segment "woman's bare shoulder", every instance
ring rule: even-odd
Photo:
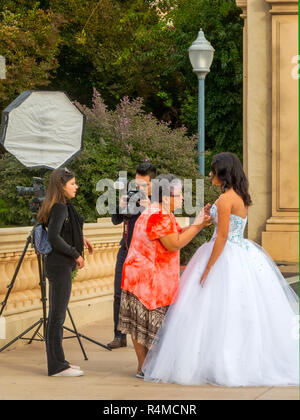
[[[233,195],[229,194],[229,191],[225,191],[227,192],[222,193],[215,202],[214,204],[216,205],[220,204],[219,205],[225,204],[231,201],[232,201],[232,196]]]

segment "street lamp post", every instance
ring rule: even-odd
[[[214,49],[211,45],[205,38],[203,31],[201,28],[196,39],[189,48],[189,58],[193,68],[193,71],[197,74],[198,80],[198,153],[198,161],[199,171],[204,177],[205,173],[205,135],[204,100],[205,96],[204,92],[205,80],[205,76],[209,73],[213,58],[214,53]]]
[[[6,78],[6,67],[5,56],[4,58],[1,54],[0,57],[0,80]]]

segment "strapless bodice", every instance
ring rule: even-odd
[[[244,232],[247,222],[247,217],[243,218],[239,216],[231,214],[230,216],[230,220],[228,236],[227,240],[237,244],[244,247],[248,247],[247,242],[244,238]],[[218,213],[216,204],[213,204],[210,210],[211,218],[215,225],[215,229],[211,240],[215,240],[217,236],[218,226]]]

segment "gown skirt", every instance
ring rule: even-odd
[[[286,386],[299,384],[299,321],[298,296],[288,284],[269,255],[258,245],[249,240],[243,240],[241,245],[228,240],[222,253],[210,271],[203,286],[200,285],[200,279],[212,252],[214,239],[200,247],[191,259],[180,280],[180,287],[177,301],[171,305],[151,347],[143,367],[146,381],[175,383],[189,385],[211,384],[225,386]]]

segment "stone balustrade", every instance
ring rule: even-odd
[[[85,255],[86,263],[84,268],[78,272],[73,284],[71,302],[75,301],[89,299],[97,296],[110,295],[113,293],[113,282],[116,257],[119,247],[119,243],[122,233],[122,225],[117,226],[113,226],[109,218],[102,218],[99,223],[84,224],[84,236],[94,244],[95,249],[93,255],[89,255],[86,250]],[[37,309],[41,306],[38,267],[37,259],[33,248],[30,245],[25,255],[24,259],[10,295],[4,313],[6,316],[22,312],[25,312]],[[6,228],[0,229],[0,301],[3,301],[7,291],[7,287],[11,280],[26,243],[26,239],[31,228],[29,227],[24,227],[20,228]]]
[[[89,223],[84,225],[84,235],[94,246],[94,253],[90,255],[85,251],[86,264],[82,270],[78,271],[73,283],[70,305],[71,312],[77,326],[112,316],[112,304],[114,289],[114,275],[116,258],[123,229],[122,224],[114,226],[109,218],[100,218],[97,223]],[[6,319],[7,329],[6,340],[0,340],[0,347],[26,329],[42,315],[42,309],[37,258],[33,248],[29,245],[3,313]],[[7,291],[7,286],[10,284],[26,243],[31,227],[22,227],[18,228],[0,228],[0,302],[4,301]],[[177,218],[179,224],[183,227],[189,224],[189,218]]]

